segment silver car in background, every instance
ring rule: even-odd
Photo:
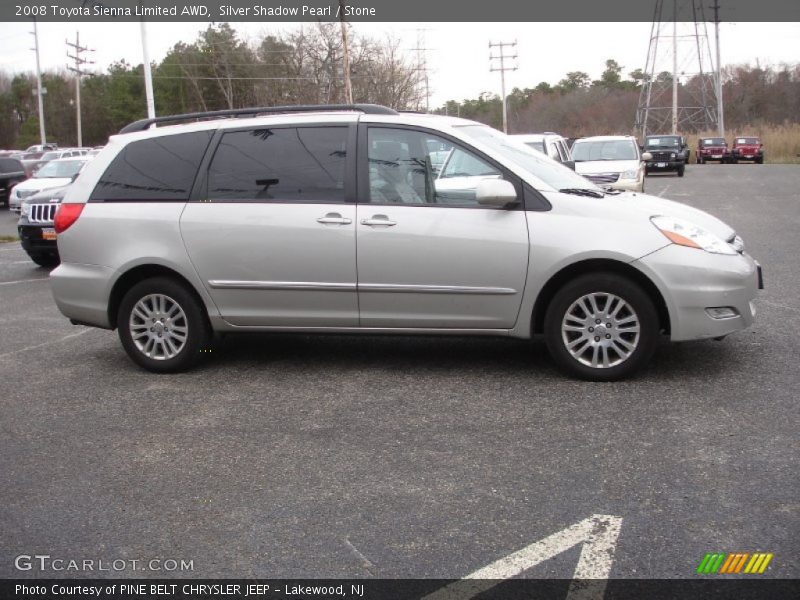
[[[648,362],[659,339],[686,340],[723,337],[753,323],[760,270],[730,226],[690,206],[640,194],[609,193],[523,144],[485,125],[452,117],[401,113],[375,105],[246,109],[205,114],[144,120],[125,127],[85,169],[69,190],[54,219],[61,264],[50,276],[58,309],[74,323],[118,330],[122,345],[136,364],[155,372],[183,371],[207,353],[215,332],[304,332],[482,335],[528,338],[542,334],[556,363],[572,376],[609,381],[630,375]]]

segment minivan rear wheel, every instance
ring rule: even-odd
[[[599,273],[581,276],[563,286],[554,296],[545,315],[545,339],[551,355],[560,368],[579,378],[597,381],[612,381],[630,376],[646,364],[655,350],[659,329],[659,320],[653,301],[641,287],[626,277],[613,273]]]
[[[132,360],[149,371],[161,373],[184,371],[194,365],[207,345],[210,338],[209,327],[200,303],[184,285],[165,277],[155,277],[140,282],[131,287],[121,301],[117,319],[118,332],[122,345]]]

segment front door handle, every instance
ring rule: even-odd
[[[372,218],[368,219],[362,219],[361,222],[362,225],[373,226],[393,226],[397,224],[396,222],[389,220],[387,216],[382,214],[375,214]]]
[[[331,212],[327,214],[323,217],[318,218],[316,222],[323,224],[348,224],[353,223],[351,219],[342,217],[340,213]]]

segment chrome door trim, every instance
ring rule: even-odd
[[[208,283],[211,288],[218,289],[249,289],[272,290],[285,290],[362,291],[366,292],[403,293],[461,294],[492,295],[512,295],[518,293],[516,289],[500,287],[481,287],[425,285],[387,284],[368,284],[312,282],[258,281],[248,280],[209,280]]]
[[[516,289],[501,287],[480,287],[458,286],[432,285],[380,284],[358,283],[358,291],[371,292],[410,293],[456,294],[500,295],[512,295],[518,293]]]
[[[269,281],[233,280],[209,280],[208,283],[211,288],[218,289],[247,289],[270,290],[307,290],[330,291],[354,291],[358,288],[355,283],[300,282]]]

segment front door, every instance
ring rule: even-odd
[[[528,267],[528,233],[525,213],[520,206],[505,209],[481,207],[477,202],[474,188],[485,178],[510,177],[500,168],[460,143],[424,130],[375,126],[362,126],[359,147],[360,184],[357,214],[358,288],[361,326],[379,328],[488,329],[509,329],[514,326],[519,312]]]

